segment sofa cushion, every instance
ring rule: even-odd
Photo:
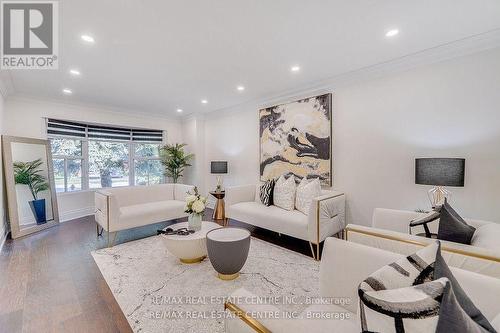
[[[500,224],[494,223],[491,223],[484,225],[477,228],[472,238],[471,245],[500,251]]]
[[[295,181],[295,177],[291,176],[287,179],[283,176],[280,176],[275,185],[274,190],[273,197],[273,201],[274,205],[282,208],[288,210],[294,210],[295,204],[296,186]]]
[[[278,232],[301,239],[307,240],[308,235],[307,230],[308,225],[307,218],[308,217],[296,210],[289,211],[275,206],[271,206],[267,207],[259,202],[242,202],[229,206],[229,216],[233,219],[263,228]]]
[[[106,191],[109,192],[115,196],[117,200],[120,207],[133,205],[146,203],[150,202],[170,200],[174,200],[174,184],[156,184],[158,185],[142,186],[116,187],[117,188],[107,188]]]
[[[295,205],[296,209],[308,216],[311,203],[312,203],[313,199],[321,195],[321,185],[319,179],[316,179],[309,181],[304,177],[301,181],[296,190],[296,194]]]
[[[440,211],[440,219],[438,231],[438,239],[470,245],[475,229],[474,227],[468,225],[459,215],[449,204],[446,199]]]
[[[159,201],[121,207],[120,210],[121,215],[119,221],[119,225],[116,229],[125,229],[165,221],[183,216],[188,216],[184,212],[185,202],[174,200],[169,200],[167,201]]]

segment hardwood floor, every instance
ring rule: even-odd
[[[63,223],[57,226],[17,240],[7,240],[0,254],[0,332],[131,332],[129,325],[89,252],[106,246],[106,237],[97,238],[94,217],[90,216]],[[308,243],[235,221],[230,221],[230,225],[244,227],[250,230],[253,236],[311,256]],[[156,235],[156,231],[175,222],[166,222],[120,232],[115,244]],[[210,221],[211,211],[207,211],[205,219]]]

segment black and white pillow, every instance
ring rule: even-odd
[[[435,332],[438,325],[439,318],[440,304],[446,286],[449,281],[445,278],[435,280],[414,286],[385,290],[364,290],[361,288],[359,292],[360,300],[360,310],[361,326],[362,332],[406,333],[411,332]]]
[[[479,325],[464,311],[455,295],[451,282],[448,278],[442,278],[421,284],[404,288],[374,291],[372,290],[360,292],[360,312],[362,332],[392,332],[396,333],[427,332],[446,333],[450,332],[457,333],[473,333],[496,332],[487,330]]]
[[[269,206],[273,205],[273,194],[275,183],[275,179],[270,179],[272,180],[267,180],[260,188],[260,192],[259,196],[261,201],[263,205]]]
[[[362,332],[465,332],[496,332],[486,318],[475,306],[460,286],[441,255],[439,240],[414,254],[383,267],[371,275],[360,284],[358,291],[360,299],[360,314]]]

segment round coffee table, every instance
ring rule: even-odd
[[[164,234],[160,235],[164,238],[166,248],[183,263],[187,264],[201,262],[207,255],[206,238],[206,234],[213,229],[222,228],[219,224],[202,220],[202,225],[201,230],[185,236],[179,235],[168,235]],[[168,227],[175,230],[189,227],[187,222],[182,223],[177,223]]]
[[[251,235],[249,231],[242,228],[230,227],[226,227],[213,230],[207,233],[206,237],[207,247],[209,258],[213,267],[217,271],[219,279],[226,280],[232,280],[238,277],[241,269],[244,265],[247,259],[250,245]]]

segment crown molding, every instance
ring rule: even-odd
[[[80,108],[90,109],[96,111],[109,113],[118,116],[123,116],[125,112],[129,117],[142,118],[147,117],[176,122],[180,122],[182,118],[178,117],[173,117],[166,115],[154,113],[155,114],[147,114],[130,109],[124,108],[120,108],[112,106],[89,103],[77,102],[69,102],[65,100],[55,99],[31,95],[23,94],[18,94],[9,96],[9,100],[16,101],[27,101],[33,103],[49,103],[66,106],[66,107],[75,109]]]
[[[423,50],[397,58],[336,75],[324,80],[312,82],[294,89],[256,99],[249,100],[242,103],[206,112],[211,117],[215,117],[233,113],[238,110],[242,111],[251,108],[266,108],[274,105],[325,93],[333,92],[339,88],[363,82],[406,71],[420,67],[458,58],[493,49],[500,48],[500,29],[495,29],[487,32],[470,36]]]

